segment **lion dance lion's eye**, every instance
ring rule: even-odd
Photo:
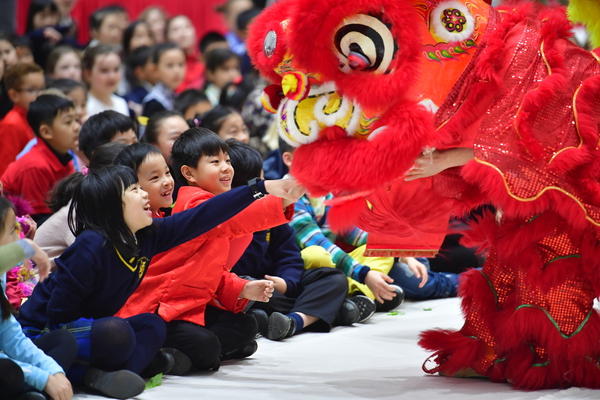
[[[392,61],[397,48],[395,41],[389,27],[384,24],[380,19],[366,14],[358,14],[345,19],[342,25],[336,31],[334,37],[334,44],[337,51],[341,70],[347,73],[354,71],[362,71],[373,72],[377,74],[388,73]]]
[[[267,58],[271,58],[273,55],[275,51],[277,44],[277,34],[274,30],[270,30],[265,37],[263,45],[263,49],[264,53]]]

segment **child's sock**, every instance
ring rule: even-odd
[[[294,334],[298,332],[303,329],[304,325],[304,322],[301,316],[298,314],[294,312],[292,313],[287,314],[287,316],[291,318],[296,322],[295,327],[295,331],[292,333]]]

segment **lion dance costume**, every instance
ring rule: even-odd
[[[600,293],[600,160],[599,153],[600,101],[600,57],[569,42],[571,25],[563,8],[539,10],[527,3],[498,9],[478,0],[281,0],[258,17],[251,30],[249,48],[256,67],[274,83],[263,92],[263,105],[277,114],[281,137],[296,147],[291,173],[314,195],[336,194],[330,216],[340,230],[354,224],[370,233],[370,255],[433,255],[438,250],[451,215],[460,215],[482,204],[492,205],[495,212],[485,212],[465,238],[466,244],[486,249],[487,259],[484,269],[465,272],[460,291],[466,324],[459,331],[433,330],[422,333],[419,345],[435,353],[429,359],[436,364],[429,372],[452,376],[484,376],[525,389],[577,386],[600,388],[600,317],[592,302]],[[471,148],[475,157],[464,166],[448,169],[430,178],[405,183],[402,177],[421,153],[456,148]],[[600,22],[599,0],[584,0],[585,8],[574,8],[571,15]]]

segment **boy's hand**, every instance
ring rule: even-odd
[[[51,264],[47,254],[34,242],[30,239],[23,239],[26,241],[35,249],[35,254],[31,259],[36,265],[38,269],[39,279],[40,282],[47,278],[51,267]]]
[[[287,285],[284,279],[280,278],[281,277],[265,275],[266,279],[273,282],[274,284],[274,289],[278,291],[280,293],[284,295],[287,289]]]
[[[390,300],[397,295],[396,294],[393,287],[387,283],[393,283],[393,279],[387,275],[378,271],[371,270],[367,274],[365,278],[365,283],[373,293],[378,301],[382,304],[384,300]]]
[[[273,180],[265,180],[264,182],[266,191],[274,196],[282,198],[287,201],[283,202],[284,207],[294,203],[304,194],[305,190],[302,186],[300,186],[296,180],[292,178],[285,178],[287,179]]]
[[[50,375],[46,384],[44,391],[54,400],[71,400],[73,396],[72,386],[70,382],[63,373],[58,373],[54,375]]]
[[[406,263],[411,271],[415,274],[416,277],[422,279],[420,285],[419,283],[419,288],[422,288],[428,280],[428,271],[426,266],[420,262],[416,258],[410,257],[406,257],[401,260]]]
[[[257,280],[249,282],[244,286],[240,295],[241,297],[249,300],[253,300],[263,302],[268,302],[273,295],[274,287],[274,282],[267,280]]]

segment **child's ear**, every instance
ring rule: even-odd
[[[53,138],[53,134],[52,130],[50,126],[46,124],[41,124],[39,128],[39,135],[42,139],[46,140],[50,140]]]
[[[291,168],[293,156],[293,153],[289,152],[284,152],[282,155],[282,159],[284,164],[289,168]]]
[[[82,69],[82,76],[84,81],[88,83],[89,83],[90,79],[91,71],[87,69]]]
[[[9,88],[11,89],[8,89],[7,93],[10,99],[13,103],[18,103],[20,92],[13,88]]]
[[[194,170],[188,166],[187,165],[183,165],[180,171],[183,177],[189,182],[191,182],[196,183],[196,179],[194,174]]]

